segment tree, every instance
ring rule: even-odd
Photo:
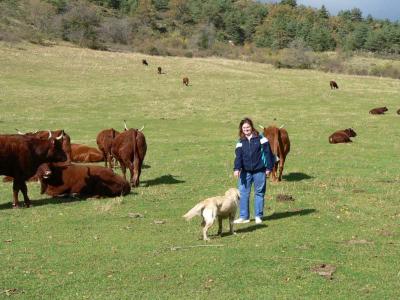
[[[279,4],[284,5],[288,5],[292,7],[296,7],[297,5],[297,4],[296,0],[281,0]]]
[[[318,17],[321,19],[329,19],[329,13],[324,5],[322,5],[320,11],[319,9]]]

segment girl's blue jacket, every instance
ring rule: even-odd
[[[261,135],[255,136],[253,135],[249,141],[246,137],[239,140],[236,145],[235,153],[234,170],[238,170],[250,172],[259,172],[264,171],[267,169],[272,171],[275,162],[275,158],[271,150],[269,142],[267,138]]]

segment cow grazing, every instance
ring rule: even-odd
[[[271,149],[274,155],[278,158],[275,163],[273,169],[271,173],[272,179],[274,181],[282,181],[282,175],[286,158],[286,157],[290,151],[290,140],[287,131],[283,128],[278,128],[274,126],[266,127],[268,128],[263,127],[264,135],[269,141]],[[279,166],[279,174],[277,177],[278,170]]]
[[[387,107],[380,107],[372,109],[369,112],[369,114],[383,114],[387,111],[388,111]]]
[[[130,182],[134,188],[139,185],[139,179],[144,158],[147,150],[147,146],[144,134],[140,130],[134,129],[129,129],[125,128],[125,131],[120,133],[114,140],[111,151],[112,155],[117,159],[120,164],[123,175],[126,180],[126,168],[128,168],[130,172]]]
[[[330,80],[330,88],[333,89],[338,89],[339,88],[337,84],[333,79],[331,82]]]
[[[27,187],[25,182],[36,173],[38,167],[43,163],[49,162],[66,161],[68,157],[63,149],[63,134],[55,138],[53,137],[51,132],[49,130],[47,140],[33,135],[0,135],[0,175],[4,175],[13,177],[13,207],[15,208],[19,207],[18,194],[20,190],[23,194],[25,206],[29,207],[31,203],[27,193]]]
[[[189,78],[188,77],[184,77],[182,80],[183,84],[187,86],[189,85]]]
[[[45,193],[51,196],[71,195],[76,196],[76,195],[86,197],[114,197],[128,194],[131,190],[129,183],[120,176],[114,173],[111,169],[99,166],[88,166],[71,164],[53,163],[45,163],[38,168],[37,175],[41,183],[41,194]]]
[[[111,152],[112,144],[115,138],[119,133],[119,132],[112,128],[108,129],[105,129],[100,132],[97,136],[96,140],[98,147],[102,153],[105,163],[105,167],[107,167],[107,162],[109,168],[112,168],[112,161],[113,157]]]
[[[147,63],[146,59],[142,59],[142,64],[148,66],[148,61]]]
[[[357,135],[355,131],[351,128],[346,128],[348,129],[340,130],[339,130],[335,132],[331,135],[329,137],[329,143],[333,144],[340,143],[348,143],[353,141],[349,138],[352,137],[356,137]]]
[[[156,69],[158,70],[158,74],[162,74],[162,69],[163,68],[159,67]]]
[[[71,158],[73,162],[83,162],[87,163],[94,162],[99,162],[104,161],[104,157],[102,152],[96,148],[81,144],[76,144],[72,143],[71,146]]]

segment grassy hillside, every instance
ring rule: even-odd
[[[276,69],[268,65],[210,58],[194,59],[171,57],[152,57],[136,54],[102,52],[65,46],[43,47],[22,44],[18,46],[0,45],[0,133],[13,133],[15,127],[23,131],[63,128],[71,135],[72,141],[95,146],[96,133],[105,128],[122,129],[124,118],[130,127],[145,127],[148,149],[140,187],[124,198],[106,199],[54,199],[40,194],[37,182],[28,186],[33,205],[31,209],[11,210],[12,187],[9,183],[0,182],[0,297],[11,294],[20,299],[47,298],[57,299],[208,298],[282,298],[341,299],[358,297],[376,299],[399,297],[400,213],[399,197],[400,169],[400,117],[394,113],[400,106],[400,84],[398,80],[358,76],[334,75],[341,89],[333,91],[328,87],[333,75],[320,72]],[[208,244],[200,240],[200,218],[185,223],[181,216],[203,198],[221,194],[236,184],[232,170],[238,122],[245,116],[251,117],[257,125],[285,124],[293,146],[287,160],[283,183],[268,184],[265,222],[258,227],[253,223],[236,226],[237,236],[214,237]],[[330,145],[327,138],[334,130],[353,127],[358,135],[350,145]],[[324,263],[336,266],[332,281],[312,272],[311,268]],[[390,109],[385,116],[371,116],[368,109],[385,105]],[[291,194],[296,201],[288,203],[276,202],[277,194]],[[182,86],[182,76],[190,77],[190,87]],[[149,61],[148,68],[140,64],[143,57]],[[166,74],[157,75],[157,66],[161,66]],[[143,218],[132,218],[133,213],[143,214]],[[210,232],[216,234],[216,225]]]

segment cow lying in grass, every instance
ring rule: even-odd
[[[114,197],[128,194],[130,191],[130,184],[120,176],[114,173],[111,169],[99,166],[89,166],[70,164],[45,163],[39,166],[36,174],[41,182],[41,194],[45,193],[51,196],[62,196],[67,195],[89,197]]]
[[[104,160],[103,153],[99,150],[96,148],[81,144],[73,144],[75,143],[71,144],[71,160],[74,162],[83,162],[87,163],[94,162],[100,162]]]
[[[377,108],[372,109],[368,112],[371,114],[384,114],[387,110],[388,112],[388,108],[386,107],[379,107]]]
[[[340,143],[348,143],[353,141],[349,138],[352,137],[356,137],[357,135],[355,131],[351,128],[350,128],[343,130],[339,130],[335,132],[331,135],[329,137],[329,143],[333,144]]]

